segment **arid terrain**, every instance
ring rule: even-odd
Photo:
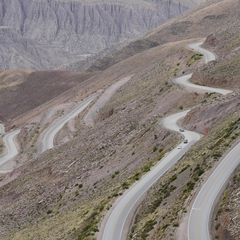
[[[106,49],[113,48],[120,48],[133,39],[141,37],[148,31],[158,26],[162,23],[173,17],[180,15],[184,12],[197,6],[205,1],[202,0],[133,0],[129,1],[123,0],[111,1],[113,0],[80,0],[76,1],[72,0],[66,0],[62,1],[56,0],[2,0],[0,4],[0,36],[1,40],[0,45],[1,52],[0,69],[19,69],[50,70],[58,68],[63,68],[76,65],[75,63],[93,57]]]
[[[240,213],[239,212],[239,206],[240,202],[239,193],[240,188],[239,179],[239,169],[237,169],[235,174],[227,187],[227,189],[224,193],[218,207],[216,212],[216,216],[214,220],[213,231],[216,238],[221,239],[239,239],[240,230],[238,225]]]
[[[0,75],[0,123],[5,124],[6,133],[16,129],[22,130],[16,139],[18,146],[18,155],[3,167],[12,171],[0,173],[0,240],[15,240],[100,239],[102,221],[117,199],[145,174],[182,141],[181,135],[167,130],[161,123],[166,116],[188,109],[192,109],[180,123],[183,128],[200,133],[202,137],[177,163],[152,186],[139,204],[129,224],[128,239],[163,239],[170,240],[175,239],[186,240],[186,219],[192,204],[201,187],[231,148],[239,142],[240,132],[240,17],[239,12],[240,4],[238,0],[206,1],[199,7],[161,24],[154,16],[151,27],[137,33],[138,39],[88,61],[74,61],[73,65],[62,70],[47,69],[39,71],[31,65],[24,68],[1,70]],[[236,169],[227,185],[227,189],[222,195],[215,208],[211,226],[212,239],[221,239],[238,240],[240,231],[239,218],[239,169]],[[97,95],[90,104],[64,125],[55,135],[53,148],[43,152],[39,151],[44,134],[55,123],[71,112],[89,97]],[[189,91],[176,84],[173,79],[192,73],[191,82],[200,85],[231,90],[227,95]],[[216,60],[206,64],[203,55],[189,48],[189,44],[204,41],[203,47],[216,54]],[[4,150],[4,143],[0,134],[0,160]],[[65,38],[58,39],[57,33],[52,44],[59,40],[62,44]],[[74,39],[69,39],[68,46],[74,46]],[[100,23],[105,26],[105,18],[102,16]],[[195,7],[202,1],[193,1]],[[42,35],[34,33],[37,40]],[[22,36],[29,36],[27,29]],[[142,34],[153,28],[146,36]],[[145,4],[153,1],[140,1]],[[113,6],[112,13],[118,10]],[[67,30],[63,25],[60,31]],[[183,1],[187,5],[192,1]],[[54,61],[53,65],[62,65]],[[141,26],[141,22],[133,27]]]

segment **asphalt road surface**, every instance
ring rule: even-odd
[[[229,179],[234,171],[240,164],[240,143],[234,147],[220,163],[205,183],[202,187],[195,200],[191,209],[188,222],[188,240],[211,240],[210,229],[210,222],[214,208]]]
[[[212,61],[215,61],[216,59],[216,55],[208,50],[203,48],[202,46],[204,42],[205,41],[198,41],[200,42],[189,44],[188,46],[189,48],[202,54],[203,54],[204,58],[204,60],[206,64]]]
[[[232,92],[231,90],[227,90],[219,88],[215,88],[211,87],[203,86],[191,83],[190,80],[192,78],[192,74],[188,74],[181,77],[177,78],[173,80],[174,83],[179,85],[186,89],[187,90],[192,92],[203,93],[216,93],[224,95],[226,95]]]
[[[224,95],[226,95],[232,92],[233,91],[223,89],[210,87],[204,86],[199,85],[191,83],[190,80],[192,78],[192,74],[188,74],[174,80],[172,81],[175,83],[185,88],[186,90],[201,93],[218,93]],[[193,50],[202,54],[205,62],[206,64],[212,61],[216,60],[216,55],[213,53],[207,50],[200,46],[203,44],[203,40],[199,42],[190,44],[188,46],[189,49]]]
[[[55,121],[43,132],[43,137],[42,135],[41,140],[40,153],[46,152],[44,151],[54,148],[54,139],[56,135],[64,126],[67,122],[76,117],[89,106],[90,103],[95,99],[97,95],[95,94],[85,99],[80,103],[69,113],[60,118]]]
[[[103,223],[104,225],[102,234],[100,234],[100,239],[105,240],[120,240],[125,239],[128,229],[128,224],[131,217],[139,202],[152,185],[172,167],[176,164],[189,149],[192,145],[196,143],[201,137],[201,135],[195,132],[184,130],[184,132],[180,132],[180,127],[177,123],[178,121],[186,116],[189,111],[185,111],[183,112],[177,113],[165,118],[162,123],[164,127],[172,131],[175,131],[182,134],[184,140],[189,141],[185,145],[183,142],[166,155],[157,165],[152,168],[150,172],[145,175],[135,184],[119,198],[114,205],[112,210]]]
[[[138,181],[117,200],[112,208],[103,221],[98,238],[102,240],[122,240],[127,238],[128,229],[135,210],[147,191],[149,190],[152,185],[180,160],[193,144],[197,142],[201,137],[201,135],[195,132],[184,130],[184,132],[180,131],[180,127],[176,122],[187,115],[188,111],[177,113],[165,118],[162,123],[165,128],[172,131],[178,132],[183,135],[184,139],[188,141],[184,145],[184,141],[175,148],[169,153],[155,166],[145,175]],[[192,75],[192,74],[175,79],[174,83],[180,84],[184,87],[193,91],[201,91],[201,93],[210,92],[220,93],[225,95],[231,92],[231,91],[221,89],[213,88],[192,84],[189,81]],[[202,53],[206,64],[207,63],[216,59],[216,56],[212,53],[202,48],[202,42],[198,42],[189,45],[188,47],[193,50]],[[190,225],[191,231],[192,233],[200,225]],[[191,240],[196,240],[196,238],[191,238]]]
[[[188,233],[187,231],[188,240],[210,240],[211,238],[209,229],[212,213],[219,196],[223,190],[225,185],[233,172],[240,162],[240,144],[238,144],[223,160],[215,170],[201,189],[196,198],[190,211],[188,222]],[[216,60],[216,56],[209,51],[201,47],[202,42],[194,44],[190,44],[188,47],[203,54],[205,59],[205,63]],[[231,93],[232,91],[221,89],[216,89],[212,88],[204,87],[206,91],[210,92],[214,92],[225,95]],[[191,78],[189,74],[186,79],[180,79],[178,83],[184,83],[183,86],[194,88],[199,88],[199,85],[189,84],[188,80]]]
[[[4,152],[0,157],[0,173],[6,172],[6,169],[2,169],[3,165],[5,165],[5,164],[13,159],[18,155],[18,149],[17,145],[16,140],[17,135],[20,133],[20,130],[17,130],[10,132],[6,134],[3,137],[4,148]],[[4,133],[4,129],[3,124],[1,128],[3,132],[4,135]]]

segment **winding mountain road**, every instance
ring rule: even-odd
[[[192,78],[192,74],[189,74],[173,80],[174,83],[179,85],[180,86],[181,86],[187,90],[192,92],[196,92],[201,94],[202,93],[216,93],[224,95],[226,95],[232,92],[233,91],[223,89],[210,87],[204,86],[199,85],[191,83],[190,80]]]
[[[229,179],[234,171],[240,164],[240,143],[234,147],[220,163],[205,183],[202,187],[195,200],[191,209],[188,222],[188,240],[211,240],[210,227],[210,222],[214,208]]]
[[[100,239],[107,240],[119,240],[126,239],[127,232],[128,228],[128,224],[131,219],[133,213],[139,203],[141,199],[151,186],[173,166],[179,161],[182,157],[191,147],[194,144],[201,138],[201,135],[195,132],[185,130],[184,132],[179,131],[180,127],[177,123],[178,121],[186,116],[189,110],[174,114],[163,119],[162,123],[165,128],[172,131],[175,131],[181,134],[185,140],[189,140],[187,144],[181,143],[164,157],[157,165],[152,168],[150,172],[145,175],[137,182],[127,191],[122,195],[114,205],[112,210],[106,221],[103,233]]]
[[[5,164],[15,158],[18,154],[18,149],[16,141],[16,138],[20,132],[20,130],[16,130],[5,134],[4,126],[1,124],[0,128],[1,130],[1,134],[3,134],[4,151],[2,155],[0,155],[0,173],[4,173],[8,171],[10,171],[10,169],[6,170],[7,169],[2,169]]]
[[[192,74],[188,74],[173,80],[174,83],[180,86],[181,86],[187,90],[192,92],[205,93],[216,93],[224,95],[226,95],[232,92],[233,91],[223,89],[210,87],[198,85],[190,82],[191,77],[192,79]],[[201,46],[203,43],[203,41],[200,41],[200,42],[189,44],[188,47],[190,49],[198,52],[202,54],[204,58],[204,60],[206,64],[212,61],[215,61],[216,59],[216,55],[213,53],[201,47]]]
[[[216,59],[216,55],[208,50],[203,48],[202,46],[205,40],[201,41],[195,43],[192,43],[188,45],[188,48],[197,52],[201,53],[204,57],[205,64],[210,63],[208,62],[215,61]]]
[[[219,196],[223,190],[225,185],[227,184],[228,180],[233,172],[240,163],[240,143],[230,151],[230,152],[221,162],[211,175],[203,186],[195,199],[189,214],[188,223],[188,228],[187,235],[188,240],[211,240],[211,235],[209,229],[212,213]],[[202,48],[201,46],[202,42],[194,44],[189,45],[190,48],[203,54],[205,58],[205,62],[208,63],[208,62],[216,59],[216,56],[212,53]],[[215,89],[215,92],[225,95],[231,93],[232,91],[220,89]],[[208,88],[204,87],[207,91],[214,92],[212,88]],[[190,87],[194,87],[191,83],[190,83]],[[187,83],[187,88],[189,85],[189,83]],[[197,84],[195,87],[199,88]],[[181,82],[182,80],[178,81]]]
[[[42,136],[40,137],[41,141],[40,148],[40,153],[46,152],[45,151],[53,148],[54,146],[54,139],[56,135],[64,126],[64,125],[72,119],[76,117],[89,106],[92,101],[97,97],[97,94],[93,94],[85,99],[80,103],[69,113],[60,118],[55,121],[44,131]]]
[[[194,144],[201,138],[200,134],[195,132],[184,130],[184,132],[179,130],[180,126],[176,123],[186,116],[190,110],[174,114],[163,119],[162,124],[166,129],[180,133],[188,143],[186,144],[183,142],[177,146],[170,152],[163,159],[138,181],[117,200],[109,212],[105,217],[103,221],[98,239],[103,240],[122,240],[127,238],[128,230],[131,220],[137,207],[144,196],[153,184],[157,181],[171,168],[178,162],[191,147]],[[230,91],[216,88],[210,88],[203,86],[192,84],[189,80],[193,74],[188,75],[175,79],[174,82],[181,85],[189,90],[196,91],[201,91],[201,93],[214,92],[224,94],[230,93]],[[203,54],[206,63],[216,59],[214,54],[202,48],[201,46],[203,42],[199,42],[188,45],[188,48],[199,52]],[[194,225],[190,227],[196,229],[200,225]],[[196,238],[191,238],[191,240],[196,240]]]
[[[79,114],[96,98],[98,94],[94,94],[85,99],[79,104],[69,113],[54,122],[50,127],[45,130],[41,139],[41,149],[40,153],[44,152],[45,151],[54,147],[54,139],[56,135],[63,127],[67,122],[74,118]],[[4,165],[18,155],[18,149],[16,141],[16,138],[20,132],[20,130],[16,130],[5,134],[4,124],[0,124],[0,135],[3,136],[4,151],[0,156],[0,173],[5,173],[9,171],[4,169],[3,168],[3,164]]]
[[[98,93],[97,93],[90,96],[85,99],[69,113],[58,119],[51,124],[43,133],[40,137],[40,148],[39,152],[42,153],[54,147],[54,139],[58,132],[63,128],[65,124],[78,115],[88,107],[93,100],[95,100],[98,95]],[[84,118],[84,120],[85,124],[89,126],[93,126],[95,118],[99,111],[110,99],[119,88],[125,84],[130,80],[132,76],[129,76],[122,79],[108,88],[90,109]]]

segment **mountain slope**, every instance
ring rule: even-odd
[[[200,143],[173,169],[153,187],[137,213],[132,232],[137,239],[172,239],[184,210],[183,206],[187,208],[193,188],[206,175],[201,173],[211,168],[218,159],[230,146],[239,134],[239,96],[237,92],[233,95],[223,97],[212,94],[201,95],[197,93],[188,93],[172,84],[171,80],[185,73],[195,71],[193,81],[199,81],[202,85],[221,86],[235,90],[239,89],[240,63],[238,59],[239,35],[239,1],[226,0],[198,10],[166,23],[145,38],[132,43],[114,55],[110,55],[105,62],[100,60],[89,70],[97,71],[91,80],[96,82],[82,87],[73,82],[74,88],[65,93],[67,97],[63,99],[59,97],[55,105],[61,108],[61,104],[70,105],[97,90],[104,89],[128,75],[134,75],[130,81],[118,91],[98,114],[95,127],[89,128],[81,121],[84,113],[77,118],[75,123],[76,131],[72,133],[67,125],[56,138],[56,148],[34,158],[34,154],[36,137],[45,129],[47,120],[41,118],[48,106],[44,103],[44,110],[38,112],[37,117],[26,121],[25,116],[20,116],[22,131],[19,138],[23,152],[16,160],[23,165],[7,177],[2,176],[0,191],[0,210],[1,214],[0,235],[3,240],[62,239],[70,240],[85,239],[94,239],[102,218],[117,197],[145,173],[168,152],[180,139],[174,134],[163,129],[158,123],[165,115],[198,105],[190,113],[183,122],[186,127],[206,135]],[[218,61],[201,67],[201,58],[186,48],[187,44],[205,37],[209,35],[205,44],[220,56]],[[61,73],[41,73],[31,73],[31,77],[42,79],[55,77],[55,85]],[[20,94],[26,90],[27,83],[17,84]],[[220,70],[229,72],[230,77],[226,79],[226,75],[219,74]],[[63,83],[68,80],[69,73],[64,73]],[[10,98],[10,111],[15,100]],[[64,144],[65,139],[71,140]]]

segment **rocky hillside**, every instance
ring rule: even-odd
[[[115,1],[109,0],[100,1],[80,0],[76,1],[70,0],[65,1],[61,0],[2,0],[0,3],[0,47],[1,51],[0,60],[0,69],[17,68],[48,69],[62,65],[67,63],[81,60],[104,49],[112,46],[117,43],[124,42],[142,35],[147,31],[157,26],[170,18],[178,15],[202,2],[202,0],[185,1],[175,0],[134,0],[130,1],[122,0]]]
[[[183,216],[196,193],[194,188],[204,181],[220,158],[240,136],[240,81],[240,60],[239,56],[240,36],[239,0],[223,0],[210,6],[199,9],[162,25],[146,37],[133,42],[117,52],[98,61],[85,73],[72,73],[60,71],[7,71],[0,72],[0,118],[9,129],[14,126],[22,129],[18,139],[21,151],[16,160],[19,167],[8,175],[0,175],[0,240],[55,240],[59,239],[70,240],[95,240],[103,218],[107,213],[118,196],[122,194],[166,154],[180,139],[174,134],[164,129],[160,124],[164,116],[187,109],[193,108],[183,123],[185,128],[199,131],[205,135],[177,165],[153,186],[140,206],[132,226],[130,239],[149,240],[161,239],[166,240],[173,239]],[[56,138],[56,148],[37,156],[38,138],[54,120],[71,110],[74,105],[97,91],[106,89],[128,75],[133,78],[117,92],[99,113],[94,127],[87,127],[83,120],[88,109],[63,128]],[[28,49],[48,49],[49,57],[54,56],[59,61],[65,62],[58,55],[50,54],[53,48],[60,55],[60,44],[55,38],[51,40],[41,39],[40,35],[29,35],[20,27],[15,33],[16,37],[23,39],[18,46],[9,40],[4,42],[7,47],[10,42],[9,52],[25,46],[25,56],[29,56]],[[227,88],[235,92],[226,97],[215,94],[201,94],[189,92],[173,84],[172,80],[177,76],[194,71],[193,81],[202,85]],[[207,65],[185,46],[207,36],[206,47],[218,55],[218,60]],[[223,225],[219,231],[227,226],[228,236],[233,233],[231,229],[240,229],[237,221],[228,226],[219,218]],[[239,204],[231,205],[229,214],[230,218],[238,212]],[[239,233],[228,238],[217,235],[218,239],[238,239]],[[1,28],[8,32],[10,38],[14,30]],[[230,196],[235,196],[237,185],[229,191],[235,190]],[[71,53],[69,49],[65,56],[66,60]],[[44,56],[43,63],[48,56],[39,51]],[[148,6],[154,2],[144,1]],[[97,1],[91,1],[92,6]]]

